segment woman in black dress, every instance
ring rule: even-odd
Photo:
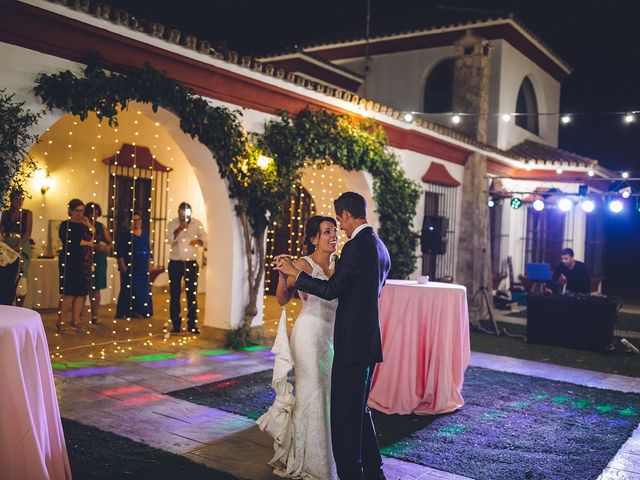
[[[25,193],[21,190],[13,190],[10,194],[10,208],[1,213],[0,222],[0,238],[10,247],[20,254],[20,258],[11,264],[4,266],[0,266],[0,305],[11,305],[16,301],[16,306],[22,306],[24,302],[24,296],[16,298],[16,288],[18,283],[19,275],[27,277],[31,255],[31,249],[30,240],[32,229],[33,216],[31,211],[22,208]]]
[[[70,309],[72,313],[70,328],[79,330],[83,328],[80,322],[80,315],[90,288],[91,282],[92,253],[94,228],[88,218],[84,216],[84,203],[78,199],[72,199],[68,204],[69,219],[61,223],[59,230],[59,237],[62,242],[62,248],[59,254],[59,266],[60,292],[62,296],[62,304],[57,325],[58,331],[62,329]]]

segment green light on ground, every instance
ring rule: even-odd
[[[624,409],[618,410],[618,414],[622,415],[623,416],[632,416],[636,415],[636,411],[634,409],[630,408],[626,408]]]
[[[533,394],[532,397],[535,400],[543,400],[548,398],[550,396],[547,394],[542,393],[540,394]]]
[[[487,412],[483,414],[482,413],[481,418],[485,420],[494,420],[499,419],[504,417],[504,413],[500,412]]]
[[[245,351],[256,351],[267,350],[268,348],[268,347],[260,345],[254,345],[256,346],[245,347],[240,350]]]
[[[580,409],[585,407],[589,405],[590,403],[589,401],[585,400],[577,400],[573,402],[573,406]]]
[[[165,354],[148,355],[142,356],[133,356],[128,358],[128,360],[139,362],[145,362],[161,360],[174,359],[177,357],[177,354],[167,353]]]
[[[230,350],[224,349],[221,349],[217,350],[204,350],[200,351],[201,356],[202,355],[209,356],[214,356],[232,353],[232,351]]]
[[[98,362],[84,361],[78,362],[55,363],[52,364],[52,369],[59,370],[69,368],[78,368],[98,365]]]
[[[464,425],[450,425],[452,426],[447,426],[440,429],[438,432],[439,435],[448,436],[454,436],[463,433],[466,428]]]
[[[520,408],[524,408],[529,406],[530,404],[530,402],[526,401],[514,401],[516,402],[511,402],[509,405],[513,407]]]
[[[601,413],[608,413],[614,410],[614,407],[611,405],[599,405],[594,408]]]
[[[398,443],[388,446],[379,448],[382,455],[389,456],[398,456],[403,454],[408,451],[408,445],[405,443]]]
[[[555,403],[565,403],[569,401],[569,397],[565,396],[558,396],[556,397],[555,397],[551,400]]]

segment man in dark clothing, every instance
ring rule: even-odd
[[[566,248],[561,251],[561,263],[555,268],[552,279],[557,293],[563,293],[567,292],[576,293],[589,294],[591,289],[591,285],[590,275],[584,263],[574,259],[574,252],[571,248]]]

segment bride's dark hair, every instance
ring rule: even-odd
[[[315,246],[312,242],[312,239],[319,234],[320,230],[320,226],[322,222],[327,221],[331,223],[335,226],[337,226],[337,223],[335,219],[327,216],[316,215],[309,218],[306,223],[305,230],[303,245],[303,250],[305,255],[311,255],[315,250]]]

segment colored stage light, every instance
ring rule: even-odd
[[[582,208],[584,212],[588,213],[592,212],[595,208],[595,203],[591,200],[584,200],[581,205],[581,209]]]
[[[513,199],[512,197],[510,204],[511,208],[515,210],[519,209],[522,205],[523,201],[519,198],[515,197]]]
[[[624,207],[622,201],[618,200],[612,200],[609,204],[609,209],[614,213],[621,213]]]
[[[561,211],[566,212],[570,211],[573,207],[573,203],[570,199],[566,198],[561,198],[558,202],[558,207]]]
[[[533,202],[533,208],[537,211],[542,211],[545,207],[545,205],[543,201],[539,199]]]

